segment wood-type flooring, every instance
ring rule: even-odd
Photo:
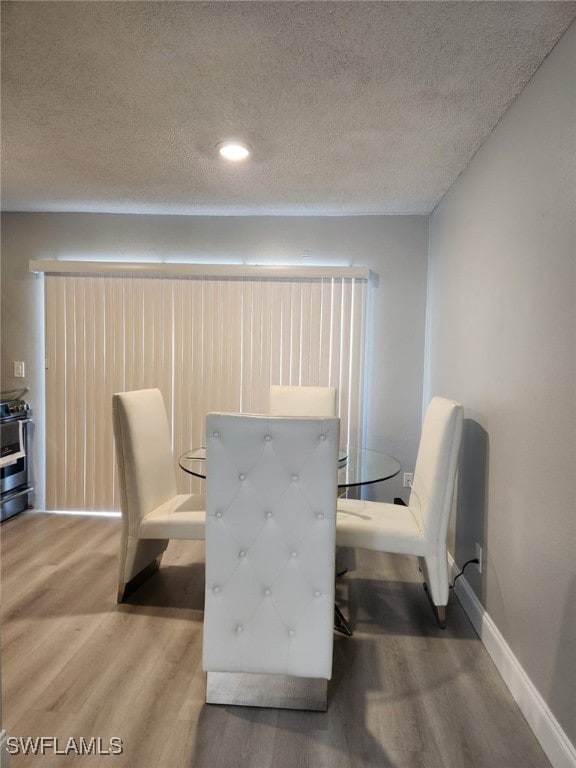
[[[438,629],[425,596],[415,558],[339,550],[339,560],[350,568],[337,582],[337,599],[355,629],[352,638],[335,633],[333,677],[328,686],[329,705],[326,713],[205,705],[205,676],[201,667],[204,573],[203,542],[170,541],[159,572],[121,605],[115,604],[119,519],[25,513],[5,522],[1,527],[3,726],[11,738],[55,736],[59,750],[71,739],[99,737],[104,751],[114,736],[122,741],[122,754],[58,755],[48,749],[43,756],[13,754],[9,768],[546,768],[550,765],[454,595],[449,598],[447,630]]]

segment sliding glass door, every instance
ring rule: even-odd
[[[47,509],[106,511],[119,508],[111,419],[111,397],[114,392],[153,387],[162,390],[170,419],[175,459],[186,449],[204,444],[204,418],[209,411],[267,412],[269,384],[337,386],[341,421],[341,444],[362,445],[362,435],[367,278],[340,276],[287,277],[209,274],[168,276],[134,272],[81,274],[50,272],[46,274]],[[181,492],[201,489],[201,482],[177,471]]]

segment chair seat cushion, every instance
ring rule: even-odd
[[[139,534],[140,538],[155,539],[205,539],[205,497],[198,494],[179,494],[160,505],[147,514],[140,524]]]
[[[336,545],[341,546],[402,554],[423,555],[425,551],[425,539],[408,506],[349,499],[339,499],[337,508]]]

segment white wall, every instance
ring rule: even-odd
[[[2,388],[17,386],[22,380],[12,378],[12,360],[25,360],[31,402],[37,417],[34,456],[38,507],[44,506],[44,478],[39,449],[43,441],[43,410],[44,388],[42,320],[43,316],[43,281],[28,272],[29,259],[84,259],[222,261],[237,262],[357,265],[368,265],[379,277],[371,291],[372,309],[369,353],[368,418],[365,446],[397,455],[407,472],[413,469],[419,436],[422,392],[428,237],[428,217],[176,217],[93,214],[31,214],[5,213],[2,219]],[[389,500],[404,493],[399,478],[370,489],[383,500]]]
[[[427,375],[425,399],[439,392],[464,403],[467,418],[457,514],[452,531],[452,547],[459,565],[474,555],[474,541],[482,543],[488,559],[481,576],[468,567],[466,576],[502,635],[572,742],[576,743],[576,298],[575,68],[576,26],[572,25],[431,216],[427,332]]]

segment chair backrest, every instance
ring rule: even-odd
[[[430,402],[425,415],[408,506],[429,542],[445,541],[452,502],[463,426],[463,409],[460,403],[440,397],[434,397]]]
[[[139,523],[146,514],[177,493],[175,470],[167,415],[162,395],[157,388],[113,394],[112,402],[114,435],[119,476],[122,516],[128,520],[131,535],[136,536]]]
[[[269,414],[283,416],[330,417],[338,416],[337,391],[336,387],[302,386],[293,386],[271,385],[270,392]]]
[[[338,450],[340,419],[288,418],[214,413],[207,416],[206,439],[206,586],[204,624],[203,666],[207,672],[235,672],[277,674],[330,679],[332,666]]]

